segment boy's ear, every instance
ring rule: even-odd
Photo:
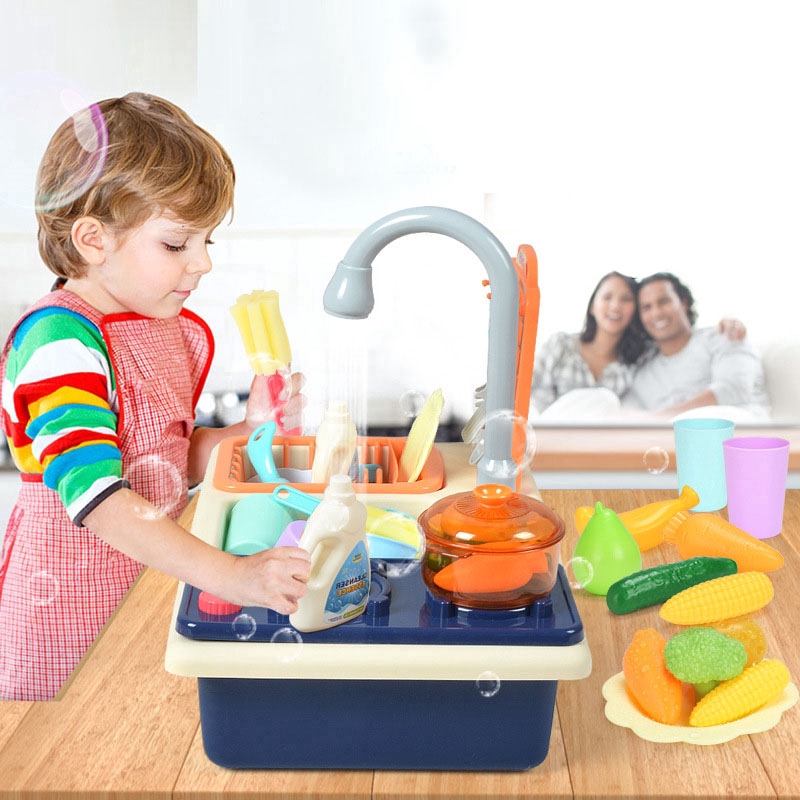
[[[100,265],[105,261],[107,248],[110,242],[109,235],[103,223],[93,217],[85,216],[77,219],[73,224],[71,231],[71,238],[73,244],[80,254],[89,265]]]

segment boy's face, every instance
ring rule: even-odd
[[[93,285],[93,304],[103,313],[133,312],[153,318],[170,318],[178,315],[193,290],[197,288],[200,278],[211,270],[212,264],[207,250],[212,229],[200,230],[167,214],[152,217],[120,238],[110,235],[105,250],[106,256],[103,263],[91,268],[87,278]]]

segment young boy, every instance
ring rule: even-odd
[[[246,435],[271,415],[264,377],[254,381],[244,421],[226,429],[194,428],[194,408],[210,365],[214,342],[204,321],[182,307],[211,265],[208,253],[211,233],[233,207],[234,169],[223,147],[176,106],[159,98],[136,93],[100,102],[64,122],[47,146],[36,181],[40,255],[58,278],[55,290],[32,306],[12,330],[0,360],[3,426],[23,482],[10,518],[0,557],[0,699],[40,700],[53,698],[146,563],[237,604],[267,606],[291,614],[306,589],[310,556],[300,548],[277,548],[247,557],[234,557],[202,542],[173,522],[186,504],[186,487],[201,481],[212,446],[228,435]]]

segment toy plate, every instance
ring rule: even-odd
[[[438,429],[440,417],[443,409],[444,401],[441,389],[436,389],[430,396],[422,410],[413,423],[399,461],[399,481],[412,483],[417,480],[430,454]]]
[[[682,742],[698,745],[713,745],[729,741],[739,736],[763,732],[772,728],[779,722],[783,712],[793,706],[798,701],[798,688],[791,682],[778,697],[744,718],[720,725],[704,727],[696,727],[662,724],[644,715],[634,704],[628,694],[623,673],[619,672],[607,680],[601,690],[606,701],[605,714],[607,719],[618,726],[630,728],[636,735],[645,740],[655,742]]]

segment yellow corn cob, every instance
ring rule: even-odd
[[[660,611],[660,617],[669,622],[682,625],[702,625],[753,612],[765,606],[774,596],[774,588],[769,578],[762,572],[743,572],[717,578],[695,585],[680,592],[665,602]]]
[[[790,675],[787,668],[781,661],[774,659],[767,659],[752,665],[735,678],[723,682],[701,699],[695,706],[690,715],[689,726],[702,727],[727,723],[741,718],[753,712],[782,693],[790,681]]]

